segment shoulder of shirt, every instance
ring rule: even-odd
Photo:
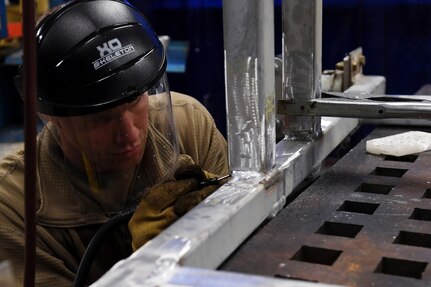
[[[171,95],[172,103],[173,108],[180,107],[187,107],[187,106],[196,108],[197,109],[207,112],[207,109],[196,99],[188,95],[176,92],[171,91]]]
[[[17,200],[24,197],[24,173],[25,175],[24,166],[24,151],[23,149],[13,153],[7,155],[0,160],[0,206],[1,206],[6,202],[10,202],[11,197]],[[2,212],[3,208],[4,207],[0,207],[0,213]]]
[[[3,178],[3,177],[11,173],[12,173],[18,169],[23,171],[24,163],[24,152],[23,148],[16,151],[5,156],[4,157],[4,158],[0,160],[0,182]]]

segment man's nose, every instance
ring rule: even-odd
[[[133,115],[127,112],[118,116],[117,125],[117,129],[115,133],[115,143],[119,145],[132,144],[137,142],[139,138],[139,130],[134,124],[134,120]]]

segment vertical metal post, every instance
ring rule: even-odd
[[[25,180],[24,184],[25,192],[25,255],[24,278],[24,286],[35,286],[36,244],[36,227],[35,223],[36,211],[36,190],[35,186],[36,176],[36,124],[37,120],[35,108],[36,98],[36,74],[35,15],[35,0],[24,0],[22,7],[23,30],[24,56],[24,101],[25,139],[25,152],[24,156],[25,164]]]
[[[225,61],[225,78],[230,168],[235,171],[260,171],[264,172],[273,167],[275,160],[275,78],[274,55],[274,7],[273,0],[224,0],[223,6]]]
[[[311,99],[320,97],[321,89],[321,68],[322,32],[322,0],[283,0],[282,4],[283,58],[283,99]],[[309,140],[321,134],[320,117],[296,117],[286,116],[284,132],[288,139]]]

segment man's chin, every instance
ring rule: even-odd
[[[134,170],[140,163],[142,159],[142,156],[138,157],[138,156],[134,158],[117,158],[103,165],[103,167],[99,168],[99,171],[121,171]]]

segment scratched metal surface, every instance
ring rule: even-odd
[[[220,267],[221,270],[263,275],[268,276],[351,286],[431,286],[431,152],[397,158],[367,154],[365,150],[365,141],[362,141],[292,202],[276,217],[258,230]],[[371,133],[369,139],[408,131],[401,128],[378,128]]]

